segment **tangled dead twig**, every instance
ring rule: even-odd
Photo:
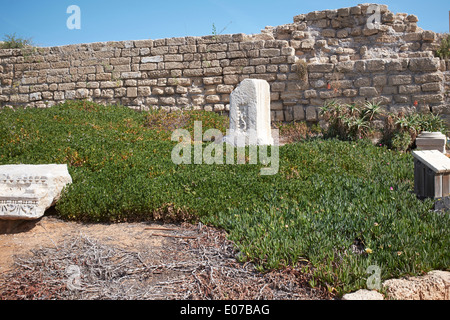
[[[84,235],[73,237],[52,247],[33,250],[30,255],[15,258],[15,269],[0,277],[0,299],[22,299],[31,300],[48,299],[71,300],[75,299],[90,300],[218,300],[251,300],[266,299],[270,300],[317,299],[325,299],[329,298],[325,291],[309,288],[306,275],[295,269],[288,269],[262,274],[257,272],[251,263],[244,264],[236,262],[234,245],[226,239],[225,233],[208,227],[197,228],[189,225],[184,227],[184,233],[169,238],[173,245],[169,246],[158,261],[154,261],[155,252],[130,251],[114,246],[107,245]]]

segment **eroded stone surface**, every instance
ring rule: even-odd
[[[370,290],[360,289],[362,290],[356,291],[357,292],[347,294],[343,296],[342,300],[384,300],[384,296],[380,293],[376,291]]]
[[[436,270],[430,272],[426,275],[421,277],[412,277],[401,279],[393,279],[385,281],[383,285],[389,297],[389,298],[399,300],[450,300],[450,272]]]
[[[43,216],[46,210],[56,203],[59,198],[64,187],[73,181],[68,171],[67,165],[4,165],[0,167],[0,220],[24,220],[37,219]]]

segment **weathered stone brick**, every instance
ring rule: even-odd
[[[220,96],[218,95],[209,95],[205,97],[206,102],[209,103],[213,103],[211,104],[218,103],[220,102]]]
[[[415,94],[420,93],[421,89],[422,88],[418,85],[400,85],[399,88],[399,93],[402,94]]]
[[[345,38],[349,36],[349,33],[347,29],[342,29],[338,31],[337,30],[336,37],[339,38]]]
[[[330,99],[338,97],[340,95],[339,91],[332,90],[329,90],[325,91],[321,91],[319,94],[320,98],[323,99]]]
[[[307,99],[314,98],[318,97],[316,96],[318,95],[316,90],[305,90],[304,93],[304,97]]]
[[[158,64],[156,63],[144,63],[146,64],[141,64],[139,67],[140,70],[143,71],[150,71],[157,70],[158,68]]]
[[[413,96],[413,100],[418,102],[419,103],[441,103],[444,99],[444,98],[443,94],[425,94],[421,95],[415,95]]]
[[[322,64],[309,64],[308,67],[307,66],[309,72],[326,72],[328,73],[333,71],[334,69],[334,64],[330,63],[324,63]]]
[[[174,97],[160,97],[160,102],[164,105],[170,105],[172,106],[176,104],[176,101]]]
[[[409,69],[412,71],[433,72],[439,70],[440,62],[439,58],[411,58],[409,64]]]
[[[141,72],[122,72],[121,74],[121,78],[124,79],[131,79],[140,78],[141,76]]]
[[[74,90],[76,88],[76,84],[74,83],[62,83],[58,85],[58,90]]]
[[[229,85],[235,85],[239,83],[239,76],[237,75],[224,75],[223,82],[224,80],[224,84]]]
[[[131,64],[131,58],[126,57],[123,57],[119,58],[111,58],[109,63],[112,65],[118,65]],[[98,63],[97,61],[96,63]]]
[[[374,87],[361,87],[360,90],[359,94],[364,97],[373,97],[378,95],[379,94],[378,90]]]
[[[353,61],[345,61],[337,63],[335,67],[337,72],[347,73],[350,72],[354,72],[355,64],[355,62]]]
[[[326,87],[327,83],[323,80],[313,80],[315,81],[310,81],[311,88],[312,87],[318,89],[318,88],[322,88]]]
[[[387,76],[385,75],[377,75],[373,77],[373,85],[376,87],[385,86],[387,83]]]
[[[182,62],[183,60],[183,55],[181,54],[169,54],[164,56],[164,61],[167,62]]]
[[[302,41],[301,42],[301,49],[313,49],[315,44],[315,40],[313,39],[307,39]]]
[[[163,56],[157,55],[158,56],[142,57],[141,59],[141,63],[156,63],[163,62],[164,59]]]
[[[310,107],[306,107],[305,114],[306,121],[313,122],[313,121],[317,121],[317,108],[312,106],[308,106]]]
[[[204,75],[204,73],[203,69],[187,69],[183,70],[183,76],[186,77],[200,77]]]
[[[435,82],[431,83],[426,83],[421,86],[423,92],[441,91],[442,89],[442,83],[438,82]]]
[[[280,92],[285,90],[286,86],[287,85],[283,82],[275,82],[271,84],[271,90],[275,92]]]
[[[424,31],[422,34],[422,40],[425,41],[431,42],[435,41],[436,37],[436,36],[435,32],[431,31]]]
[[[143,86],[145,87],[138,87],[138,96],[150,96],[151,94],[151,88],[149,87]]]
[[[283,110],[283,103],[278,101],[279,102],[271,102],[271,110]]]
[[[336,35],[336,30],[334,29],[324,29],[321,31],[321,35],[324,37],[330,37],[334,38]]]
[[[346,97],[353,97],[357,96],[358,92],[358,90],[354,89],[346,89],[344,90],[343,91],[343,95]]]
[[[208,68],[204,69],[204,74],[205,76],[209,76],[222,75],[222,71],[225,74],[224,68],[218,67],[214,67],[212,68]]]
[[[361,77],[355,80],[354,81],[354,86],[359,88],[360,87],[367,87],[371,85],[371,79],[368,77]]]
[[[417,75],[415,77],[415,82],[421,84],[431,82],[440,82],[444,81],[444,75],[441,73],[427,73],[429,74]]]
[[[301,105],[295,105],[293,108],[293,117],[295,121],[300,121],[305,120],[306,117],[304,107]]]
[[[223,80],[222,77],[204,77],[203,79],[203,83],[206,85],[208,85],[221,84]]]
[[[152,94],[155,95],[162,95],[164,94],[164,90],[163,88],[155,87],[152,90]]]
[[[411,84],[412,82],[412,76],[410,75],[394,75],[389,77],[389,83],[392,85],[402,85]]]
[[[218,85],[216,90],[217,90],[218,93],[232,93],[233,89],[234,91],[234,86],[232,85],[224,85],[220,84],[222,85]]]
[[[224,43],[219,43],[215,44],[211,44],[206,46],[206,51],[209,52],[222,52],[227,51],[228,47],[228,44]]]
[[[273,57],[281,55],[281,51],[280,49],[276,49],[273,48],[269,49],[261,49],[260,52],[260,56],[263,57]]]
[[[372,60],[367,60],[367,71],[373,72],[377,71],[381,71],[385,70],[385,63],[386,61],[382,59],[370,59]]]

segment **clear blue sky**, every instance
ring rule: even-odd
[[[210,0],[160,1],[128,0],[124,1],[112,0],[0,0],[0,40],[7,34],[15,33],[22,38],[32,38],[33,42],[40,46],[56,46],[69,44],[126,40],[153,39],[187,36],[200,36],[212,34],[214,23],[219,34],[225,27],[223,34],[237,33],[256,34],[266,26],[275,26],[292,22],[293,16],[311,11],[347,7],[372,1],[324,0],[319,1],[289,0]],[[426,1],[404,0],[380,0],[380,4],[387,4],[394,13],[403,12],[417,15],[419,19],[419,26],[426,30],[432,30],[436,32],[449,32],[450,0],[430,0]],[[65,24],[70,15],[65,12],[70,5],[78,5],[81,10],[81,30],[69,30]]]

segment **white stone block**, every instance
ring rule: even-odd
[[[416,141],[417,149],[420,150],[437,150],[445,155],[446,151],[446,145],[447,139],[445,135],[439,132],[423,132],[417,137]]]
[[[28,220],[37,219],[43,216],[46,210],[52,206],[59,200],[63,188],[68,184],[72,183],[71,177],[68,171],[67,165],[4,165],[0,167],[0,219],[7,220]]]
[[[230,99],[230,130],[224,141],[235,146],[256,145],[274,145],[274,140],[271,131],[270,100],[270,85],[266,80],[254,79],[245,79],[239,85],[231,94]]]

